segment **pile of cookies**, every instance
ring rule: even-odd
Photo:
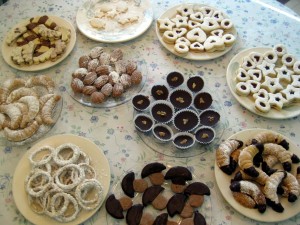
[[[65,27],[57,25],[52,19],[46,15],[44,16],[40,16],[29,19],[27,23],[16,27],[8,32],[7,36],[5,41],[7,45],[13,47],[11,55],[11,59],[15,64],[20,65],[26,65],[39,64],[45,62],[49,60],[54,61],[58,59],[64,52],[71,37],[71,33],[69,29]]]
[[[79,68],[74,71],[72,75],[71,88],[75,94],[81,94],[87,98],[91,103],[100,104],[106,101],[108,97],[119,98],[131,86],[140,84],[143,78],[143,74],[139,70],[135,62],[123,59],[123,52],[119,47],[110,52],[105,50],[105,48],[97,46],[92,49],[89,53],[80,57],[78,62]]]
[[[300,160],[298,156],[289,151],[289,144],[285,138],[280,134],[269,131],[262,131],[246,140],[229,139],[220,144],[216,152],[216,162],[219,168],[226,174],[230,175],[234,174],[234,178],[231,180],[230,189],[235,200],[245,207],[258,209],[259,213],[264,213],[269,205],[276,212],[281,213],[285,210],[281,202],[281,197],[287,198],[291,204],[297,200],[300,194],[300,187],[298,182],[300,181],[300,167],[292,169]]]
[[[198,5],[184,4],[177,8],[177,12],[175,16],[171,18],[161,18],[157,20],[158,24],[158,28],[163,40],[165,43],[174,45],[174,50],[181,55],[185,55],[189,53],[189,51],[198,52],[208,52],[223,51],[225,48],[234,44],[236,37],[233,33],[234,28],[233,23],[224,13],[211,7]]]
[[[53,111],[58,103],[61,99],[61,96],[54,93],[55,83],[49,76],[43,75],[38,76],[32,77],[26,80],[21,78],[17,78],[6,80],[0,88],[0,130],[3,130],[5,138],[10,141],[17,142],[23,141],[31,137],[38,132],[39,129],[43,130],[43,127],[47,127],[51,126],[56,122],[53,116]]]
[[[176,225],[180,223],[181,225],[196,224],[206,225],[205,217],[198,211],[205,201],[205,195],[210,196],[210,190],[203,182],[192,182],[193,177],[191,173],[186,167],[180,166],[176,166],[169,168],[165,173],[166,167],[164,164],[157,162],[146,164],[142,170],[140,176],[133,172],[128,172],[121,181],[121,186],[123,193],[119,195],[112,194],[107,198],[105,206],[108,213],[113,217],[117,219],[122,219],[126,217],[126,223],[129,225],[139,224],[152,225],[165,225],[169,224]],[[150,206],[152,212],[148,211]],[[174,218],[177,214],[179,217]],[[173,219],[169,220],[171,216]]]
[[[235,90],[238,95],[247,97],[248,95],[254,102],[255,108],[260,112],[267,113],[273,108],[277,110],[281,110],[284,107],[290,106],[300,101],[300,61],[297,61],[294,55],[288,53],[284,45],[278,44],[268,51],[263,53],[253,52],[244,57],[235,77],[236,83],[236,88]]]

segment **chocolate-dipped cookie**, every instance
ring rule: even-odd
[[[172,217],[177,214],[180,214],[182,211],[185,205],[186,199],[187,201],[187,196],[183,194],[178,193],[176,194],[175,194],[170,198],[168,202],[167,207],[168,214]]]
[[[132,198],[134,197],[134,194],[135,190],[134,192],[133,182],[135,178],[135,176],[134,172],[129,172],[129,173],[125,175],[121,182],[121,185],[122,189],[126,195]]]
[[[142,202],[144,206],[146,206],[152,202],[164,189],[162,186],[158,186],[154,185],[155,186],[151,186],[147,188],[143,194],[142,198]]]
[[[184,192],[187,195],[210,195],[210,188],[209,190],[208,186],[201,182],[196,182],[189,184],[186,188]]]
[[[128,225],[139,225],[142,217],[144,206],[141,204],[137,204],[128,209],[126,216],[126,221]]]
[[[167,225],[168,219],[168,213],[163,213],[161,214],[156,217],[154,222],[153,225]]]
[[[124,217],[123,213],[123,209],[121,205],[119,200],[115,198],[114,194],[111,194],[107,199],[105,205],[106,211],[113,217],[117,219],[123,219]]]
[[[166,169],[166,166],[164,164],[157,162],[153,162],[155,163],[150,163],[145,166],[142,170],[141,175],[142,178],[144,178],[150,175],[151,174],[160,172]]]

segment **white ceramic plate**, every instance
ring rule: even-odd
[[[268,206],[266,211],[263,213],[259,213],[257,209],[250,209],[245,207],[240,204],[233,198],[232,193],[229,187],[230,186],[230,182],[234,175],[230,176],[226,174],[220,169],[215,162],[215,175],[218,187],[220,191],[225,199],[235,210],[244,215],[250,218],[258,221],[267,222],[277,222],[285,220],[290,218],[294,216],[300,212],[300,199],[293,203],[288,202],[286,198],[281,198],[280,201],[284,208],[284,213],[279,213],[275,212],[272,208]],[[250,129],[244,130],[236,133],[227,139],[236,139],[244,141],[248,140],[255,135],[259,133],[268,130],[262,129]],[[292,141],[285,137],[285,138],[289,143],[289,147],[290,145],[289,151],[299,155],[300,150]],[[292,164],[292,173],[296,175],[296,171],[299,164]]]
[[[115,29],[107,30],[93,28],[89,23],[90,19],[94,18],[95,10],[98,4],[109,2],[111,1],[107,0],[87,0],[83,5],[79,7],[76,17],[76,21],[78,28],[84,35],[93,40],[108,43],[114,43],[127,41],[135,38],[139,36],[145,32],[150,26],[152,22],[153,18],[153,13],[152,8],[148,0],[140,0],[140,6],[143,11],[143,18],[136,23],[132,23],[132,25],[124,27],[126,28],[115,27]]]
[[[18,209],[25,218],[34,224],[52,225],[56,224],[73,225],[80,224],[89,218],[99,209],[103,202],[96,209],[89,211],[83,210],[79,213],[77,218],[71,222],[65,223],[61,223],[45,215],[41,215],[37,214],[31,210],[28,204],[27,196],[24,183],[26,177],[29,173],[31,169],[31,165],[28,159],[29,155],[34,151],[39,148],[46,145],[54,146],[55,147],[68,142],[72,143],[78,146],[89,156],[91,160],[91,164],[94,168],[97,174],[97,178],[102,185],[104,190],[103,193],[103,201],[104,201],[108,192],[110,185],[110,179],[111,177],[109,164],[107,159],[100,148],[88,139],[78,136],[67,134],[63,134],[54,136],[44,139],[33,146],[32,146],[30,150],[26,152],[19,162],[15,170],[12,187],[13,194],[16,205]]]
[[[127,173],[131,172],[135,172],[135,178],[137,179],[141,178],[141,170],[150,162],[145,162],[145,163],[129,170],[124,173],[117,182],[112,189],[112,194],[114,194],[117,199],[123,196],[126,196],[123,191],[121,185],[122,180]],[[205,217],[207,224],[211,224],[212,218],[212,204],[211,200],[212,190],[210,196],[204,196],[204,201],[203,205],[197,208],[196,209]],[[121,225],[125,225],[127,224],[125,219],[116,219],[111,216],[108,213],[106,214],[107,224]],[[154,218],[162,213],[166,213],[168,211],[165,209],[160,211],[155,209],[150,205],[144,208],[143,212],[148,212]],[[162,187],[166,188],[162,193],[168,200],[174,193],[170,190],[171,181],[166,179]],[[142,198],[143,194],[136,192],[133,199],[133,204],[142,204]],[[165,174],[171,167],[178,166],[174,164],[176,163],[171,163],[162,161],[158,161],[165,165],[166,169],[161,173]],[[172,221],[176,221],[178,224],[181,220],[181,216],[176,215],[172,218],[169,216],[168,220]],[[206,183],[204,181],[199,179],[193,174],[192,175],[193,180],[186,182],[188,183],[197,182],[197,181]],[[148,182],[148,186],[152,185],[151,184],[148,178],[143,178]]]
[[[193,60],[198,60],[200,61],[205,60],[209,60],[217,58],[225,54],[232,49],[232,48],[234,44],[230,46],[225,48],[225,50],[221,51],[211,52],[213,53],[204,52],[198,53],[190,51],[189,51],[187,55],[183,56],[177,53],[174,49],[174,44],[169,44],[164,42],[163,39],[163,33],[159,31],[159,28],[157,20],[156,23],[156,33],[158,38],[160,42],[167,50],[176,55],[186,59]],[[176,14],[178,14],[176,10],[182,5],[177,5],[173,7],[164,12],[158,19],[168,18],[172,18],[176,16]],[[230,33],[234,35],[237,40],[237,32],[234,26],[230,30],[226,31],[226,33]],[[186,5],[200,6],[198,7],[207,6],[209,5],[199,4],[183,4]],[[223,14],[225,18],[229,18],[224,12],[223,13]],[[211,6],[209,6],[209,7],[215,10],[219,10]]]
[[[136,85],[133,85],[124,92],[119,98],[115,98],[111,97],[106,98],[106,101],[100,104],[95,104],[90,101],[90,96],[87,96],[81,93],[74,93],[70,85],[72,78],[72,72],[78,68],[71,68],[74,70],[69,72],[67,81],[66,85],[68,93],[77,101],[84,105],[92,107],[103,108],[112,107],[120,105],[130,100],[132,96],[139,92],[143,87],[147,79],[148,74],[148,70],[146,61],[142,55],[142,50],[136,48],[133,52],[134,45],[128,46],[130,45],[126,45],[116,44],[117,45],[102,44],[98,45],[99,46],[103,47],[105,52],[110,53],[117,48],[121,48],[123,52],[123,60],[131,60],[137,63],[137,69],[142,72],[143,78],[140,84]]]
[[[233,57],[228,65],[227,70],[226,76],[227,82],[228,85],[232,94],[241,105],[253,113],[254,113],[263,117],[274,119],[285,119],[294,117],[299,115],[300,113],[300,103],[294,103],[290,106],[289,107],[285,107],[279,111],[280,110],[271,109],[269,112],[265,113],[259,112],[259,111],[255,109],[254,101],[253,101],[252,97],[246,97],[238,95],[235,90],[236,84],[235,78],[236,76],[236,72],[237,70],[240,66],[244,57],[248,55],[252,52],[256,52],[263,53],[267,51],[272,50],[271,48],[261,47],[257,47],[255,48],[245,49]]]
[[[70,40],[67,45],[65,52],[55,61],[51,61],[49,60],[43,63],[37,64],[28,65],[20,66],[14,63],[11,59],[11,53],[14,46],[9,46],[5,43],[6,37],[5,37],[3,42],[2,45],[2,55],[7,64],[16,69],[24,71],[37,71],[46,69],[51,67],[59,63],[67,57],[70,53],[74,47],[76,40],[76,32],[72,24],[63,18],[51,15],[48,15],[50,19],[51,19],[60,26],[66,27],[66,28],[70,29],[71,33],[71,37]],[[15,27],[28,24],[29,18],[25,20],[16,25]]]

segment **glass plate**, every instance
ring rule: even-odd
[[[272,50],[271,48],[263,47],[255,47],[257,48],[252,48],[246,49],[240,52],[232,58],[229,64],[228,64],[226,76],[227,82],[228,85],[232,94],[241,105],[253,113],[254,113],[263,117],[269,118],[272,119],[286,119],[294,117],[300,115],[300,103],[294,103],[288,107],[284,107],[280,110],[276,110],[272,108],[269,112],[265,113],[260,112],[257,110],[255,108],[254,102],[252,98],[238,95],[235,90],[236,84],[235,78],[236,76],[236,72],[240,66],[244,57],[248,55],[252,52],[256,52],[263,53],[267,51]]]
[[[72,72],[76,70],[78,68],[78,64],[76,62],[76,68],[72,68],[73,71],[68,71],[68,79],[66,79],[67,83],[65,84],[67,91],[70,95],[73,98],[80,103],[87,106],[101,108],[105,108],[117,106],[122,104],[130,100],[133,95],[139,92],[143,87],[146,82],[148,74],[148,70],[146,60],[143,58],[142,53],[139,48],[135,48],[135,45],[123,45],[117,44],[113,45],[105,44],[98,44],[97,46],[103,47],[105,52],[111,52],[117,48],[121,48],[123,52],[123,59],[127,60],[131,60],[137,63],[138,70],[142,72],[143,78],[140,84],[136,85],[133,85],[129,88],[118,98],[108,97],[105,102],[99,104],[95,104],[90,101],[90,97],[80,93],[74,93],[70,85],[72,77]]]
[[[174,49],[174,44],[169,44],[163,41],[163,33],[159,31],[158,23],[156,20],[156,34],[160,42],[167,50],[176,55],[183,58],[191,60],[198,60],[200,61],[205,60],[209,60],[217,58],[225,54],[229,51],[231,50],[234,45],[234,44],[230,46],[225,48],[225,50],[221,51],[211,52],[213,53],[204,52],[198,53],[190,51],[189,50],[188,54],[183,56],[177,53]],[[159,19],[168,18],[173,18],[177,13],[178,15],[177,10],[181,5],[177,5],[175,6],[170,8],[161,15],[157,20]],[[220,10],[211,6],[203,4],[199,4],[195,3],[196,4],[185,4],[183,5],[188,5],[200,7],[207,6],[215,10]],[[232,33],[236,38],[236,42],[237,40],[237,32],[234,26],[226,33]],[[223,11],[224,18],[229,18]]]
[[[50,19],[51,19],[60,26],[66,27],[66,28],[70,29],[71,33],[71,37],[69,42],[67,45],[65,52],[55,61],[53,61],[49,60],[43,63],[37,64],[28,65],[20,66],[16,64],[11,60],[11,56],[12,50],[15,46],[8,46],[5,41],[6,37],[3,39],[2,46],[2,55],[7,64],[16,69],[24,71],[37,71],[46,69],[51,67],[59,63],[65,59],[71,52],[74,47],[76,40],[76,32],[72,24],[63,18],[51,15],[48,15]],[[16,25],[15,27],[27,24],[29,19],[28,17],[28,19],[21,22]]]
[[[93,40],[108,43],[114,43],[127,41],[135,38],[139,36],[145,32],[150,26],[152,22],[153,18],[153,13],[152,8],[148,0],[143,0],[135,1],[131,0],[132,3],[137,2],[142,9],[144,9],[143,16],[142,20],[137,23],[134,23],[130,26],[125,27],[127,28],[122,28],[114,27],[114,29],[108,30],[98,30],[94,28],[89,24],[89,20],[94,17],[95,12],[95,8],[97,8],[97,4],[109,2],[112,1],[106,0],[87,0],[83,5],[79,7],[76,17],[76,22],[79,29],[84,35]]]
[[[135,172],[135,178],[137,179],[142,178],[140,174],[142,170],[149,162],[144,162],[143,164],[129,170],[124,173],[120,178],[114,185],[111,191],[111,194],[114,194],[117,199],[125,195],[121,187],[121,182],[124,176],[130,172]],[[207,224],[211,224],[212,218],[212,206],[211,195],[209,196],[205,195],[204,204],[196,209],[205,217]],[[121,225],[125,225],[126,223],[125,219],[116,219],[111,216],[107,212],[106,216],[107,224]],[[166,209],[160,211],[155,209],[150,205],[144,208],[143,212],[148,212],[154,218],[162,213],[168,212]],[[166,179],[162,187],[166,188],[163,192],[165,196],[170,198],[174,193],[170,190],[171,181]],[[142,204],[142,193],[135,193],[133,200],[133,204],[138,204],[138,203]],[[171,167],[178,166],[173,163],[158,161],[166,166],[166,169],[161,173],[165,174],[167,170],[169,170]],[[171,221],[176,221],[178,224],[181,220],[181,217],[177,215],[172,218],[167,218]],[[192,175],[193,180],[186,183],[191,183],[194,181],[204,182],[199,179],[193,174]],[[149,184],[150,184],[149,178],[144,178]]]
[[[66,225],[74,225],[81,224],[97,212],[103,203],[109,190],[111,176],[110,171],[110,167],[107,159],[100,148],[95,144],[89,140],[85,138],[79,136],[67,134],[61,134],[56,136],[52,136],[42,140],[30,148],[24,155],[19,162],[15,170],[13,178],[12,189],[15,202],[18,209],[25,218],[34,224],[53,225],[63,224]],[[74,144],[78,146],[89,156],[91,160],[91,164],[94,168],[96,172],[97,176],[97,180],[102,184],[103,188],[103,200],[96,209],[89,211],[84,210],[79,213],[77,218],[70,222],[65,223],[61,223],[47,216],[37,214],[29,207],[24,183],[26,177],[29,173],[31,169],[31,165],[28,159],[29,155],[34,151],[39,148],[43,146],[48,145],[55,147],[67,142]]]
[[[244,207],[235,200],[232,195],[231,191],[229,187],[232,179],[234,175],[226,175],[218,166],[215,162],[215,175],[218,187],[223,196],[228,203],[237,211],[245,216],[258,221],[267,222],[277,222],[285,220],[294,216],[300,212],[300,199],[293,203],[288,202],[286,198],[280,198],[280,202],[285,209],[283,213],[278,213],[273,210],[268,206],[266,211],[264,213],[260,213],[257,209],[251,209]],[[264,131],[269,131],[264,129],[248,129],[235,133],[227,139],[236,139],[244,141],[248,140],[253,136]],[[299,148],[289,139],[286,136],[285,139],[289,142],[290,146],[289,151],[299,155]],[[296,175],[296,171],[299,164],[292,164],[292,173]]]

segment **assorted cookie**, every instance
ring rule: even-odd
[[[198,181],[193,181],[193,177],[188,168],[181,166],[176,166],[168,168],[162,163],[158,162],[153,162],[144,166],[140,175],[136,172],[129,172],[122,178],[121,185],[122,191],[116,190],[120,193],[112,193],[107,199],[105,205],[107,211],[114,219],[126,219],[127,225],[140,224],[181,224],[191,220],[197,221],[201,224],[206,225],[206,219],[199,211],[203,211],[202,206],[207,201],[205,196],[210,196],[211,192],[207,185]]]
[[[37,75],[39,76],[30,77],[29,79],[17,78],[6,80],[0,88],[0,128],[3,132],[4,137],[11,142],[19,143],[23,143],[23,141],[29,140],[39,133],[45,133],[48,129],[56,123],[57,116],[54,116],[58,104],[62,101],[61,96],[55,93],[55,84],[51,77],[46,75]]]
[[[45,15],[43,16],[39,16],[28,19],[27,22],[17,26],[9,31],[6,37],[5,42],[8,46],[12,48],[11,55],[11,59],[13,63],[22,66],[28,66],[34,64],[38,64],[43,63],[47,61],[55,61],[62,56],[66,49],[71,37],[71,31],[67,28],[63,26],[58,25],[50,16]]]
[[[298,198],[300,194],[299,177],[299,165],[300,160],[298,156],[288,150],[290,145],[283,136],[277,133],[269,131],[261,131],[246,140],[229,139],[220,144],[216,152],[216,164],[224,173],[233,177],[229,188],[232,192],[233,198],[244,207],[256,209],[263,214],[267,209],[269,205],[275,212],[282,213],[284,208],[280,201],[281,198],[287,198],[289,202],[295,202]],[[292,166],[297,166],[296,172],[292,170]]]
[[[111,51],[108,50],[103,47],[97,46],[92,49],[89,53],[81,56],[78,61],[79,68],[72,73],[71,88],[75,96],[80,96],[85,99],[85,101],[91,104],[98,105],[105,102],[110,97],[117,99],[122,97],[123,94],[130,88],[135,85],[139,85],[142,81],[143,75],[134,61],[128,61],[124,56],[122,49],[116,48]],[[138,103],[142,101],[139,101],[134,104],[138,107]]]
[[[221,115],[215,110],[211,108],[213,101],[213,97],[209,92],[203,91],[204,85],[204,80],[199,76],[190,76],[185,80],[184,76],[178,71],[173,71],[166,75],[166,84],[153,85],[150,92],[152,99],[148,96],[144,94],[139,94],[133,97],[132,102],[133,106],[137,113],[134,120],[135,127],[141,132],[146,134],[152,132],[153,136],[157,142],[163,143],[172,142],[173,146],[179,149],[188,149],[194,146],[196,142],[203,145],[211,143],[215,138],[215,127],[220,120]],[[141,122],[136,118],[144,118],[144,125],[145,129],[141,129]]]
[[[273,109],[279,110],[291,106],[300,101],[300,88],[298,84],[299,82],[299,63],[293,55],[287,53],[287,50],[282,43],[273,47],[273,49],[262,53],[256,52],[252,52],[243,58],[242,62],[236,74],[235,79],[236,83],[235,90],[237,94],[243,97],[248,97],[253,100],[253,104],[256,110],[263,113],[267,113]]]
[[[174,50],[177,54],[185,56],[190,52],[198,53],[207,52],[224,51],[228,47],[232,46],[235,42],[236,36],[233,23],[223,12],[212,7],[203,5],[181,4],[176,10],[176,14],[171,17],[159,18],[157,21],[157,26],[163,42],[174,46]]]

